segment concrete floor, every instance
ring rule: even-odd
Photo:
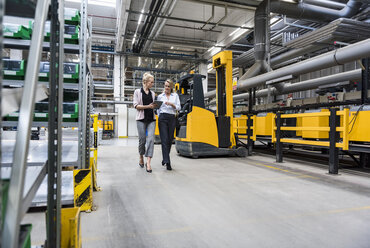
[[[137,143],[135,139],[102,141],[99,147],[98,176],[98,184],[102,188],[102,192],[94,192],[94,203],[97,207],[97,211],[82,214],[81,223],[83,247],[93,248],[114,247],[233,247],[370,247],[370,178],[346,174],[335,176],[327,174],[327,169],[309,166],[308,162],[290,160],[280,164],[274,164],[274,157],[266,155],[257,155],[247,158],[213,158],[191,159],[178,156],[173,148],[171,156],[174,171],[166,171],[161,165],[161,146],[156,144],[151,175],[138,166]],[[44,213],[34,213],[26,215],[24,222],[34,223],[31,239],[33,244],[41,244],[45,238]]]

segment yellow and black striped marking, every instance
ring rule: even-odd
[[[79,170],[74,170],[73,175],[74,173],[74,206],[76,207],[80,207],[81,212],[82,211],[91,210],[92,208],[93,203],[92,198],[92,181],[91,170],[89,169],[81,169]]]

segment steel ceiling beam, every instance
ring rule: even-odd
[[[203,63],[207,63],[207,60],[205,59],[197,58],[185,57],[179,56],[175,56],[156,54],[138,53],[127,52],[123,52],[121,53],[117,53],[126,56],[146,57],[149,58],[160,58],[174,60],[185,61],[189,61]]]
[[[203,24],[206,24],[206,22],[204,21],[189,19],[182,18],[176,17],[168,16],[157,14],[146,13],[142,13],[138,11],[130,10],[125,10],[130,14],[142,14],[147,16],[151,16],[155,17],[164,18],[171,20],[181,21],[188,22]],[[236,25],[226,24],[225,24],[222,23],[217,25],[220,27],[237,28],[249,30],[253,30],[253,28],[248,27],[244,27]],[[209,21],[208,25],[215,25],[218,23],[210,22]]]
[[[214,30],[210,30],[198,28],[188,27],[177,25],[169,24],[165,24],[165,26],[170,27],[181,28],[193,30],[198,31],[209,32],[222,33],[222,31]]]
[[[147,41],[148,40],[150,40],[155,42],[159,44],[163,44],[168,46],[175,45],[179,45],[179,46],[192,48],[199,49],[209,49],[209,47],[207,46],[202,46],[202,44],[198,43],[183,42],[178,40],[174,40],[162,39],[161,38],[157,39],[146,38]],[[126,39],[126,40],[131,41],[133,37],[132,35],[129,36],[129,38],[127,34]],[[136,38],[139,39],[146,39],[144,38],[140,37]]]
[[[249,0],[245,0],[241,1],[244,3],[238,3],[234,1],[229,1],[231,2],[226,1],[214,0],[184,0],[190,2],[194,2],[203,4],[214,5],[219,7],[223,7],[226,5],[230,8],[240,9],[247,10],[252,10],[254,11],[259,4],[261,2],[257,1]]]

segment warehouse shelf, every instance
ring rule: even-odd
[[[24,80],[3,80],[3,86],[19,87],[23,87],[24,85]],[[64,89],[78,90],[79,86],[78,87],[78,83],[64,83],[63,86]],[[42,81],[38,81],[38,84],[40,84],[44,85],[49,86],[49,82]]]
[[[26,170],[26,173],[23,194],[23,198],[21,208],[21,218],[25,215],[28,209],[31,205],[32,201],[34,198],[38,189],[42,183],[46,175],[47,168],[46,163],[37,163],[32,166],[28,166]],[[12,178],[11,177],[11,172],[12,168],[10,167],[6,167],[2,166],[1,171],[1,179],[3,180]]]
[[[18,121],[3,121],[2,124],[2,126],[7,127],[14,127],[18,126]],[[48,122],[35,122],[35,120],[32,124],[32,127],[48,127]],[[62,126],[65,127],[78,127],[78,122],[62,122]]]
[[[1,167],[3,178],[10,178],[7,211],[3,223],[1,246],[8,247],[16,247],[21,246],[19,239],[21,231],[20,224],[23,216],[32,203],[37,191],[42,188],[47,189],[42,201],[47,207],[46,229],[47,235],[47,244],[51,247],[59,247],[60,227],[60,210],[61,188],[60,181],[64,173],[60,172],[62,166],[85,167],[89,158],[89,152],[82,152],[82,160],[79,156],[81,148],[88,150],[88,131],[90,131],[88,118],[90,114],[89,91],[88,60],[88,53],[90,49],[87,35],[90,30],[88,30],[87,9],[87,1],[83,0],[81,4],[82,17],[81,22],[81,36],[78,44],[64,44],[64,36],[63,15],[64,9],[57,8],[64,5],[64,0],[38,1],[23,0],[19,1],[7,1],[5,15],[35,18],[31,40],[12,39],[0,37],[2,48],[29,50],[28,61],[25,75],[24,80],[4,80],[2,85],[10,87],[24,87],[19,112],[18,122],[2,122],[2,126],[17,126],[18,131],[14,142],[7,140],[2,146],[14,146],[12,152],[5,152],[2,148],[2,162]],[[35,103],[36,84],[41,84],[49,87],[49,104],[49,122],[33,122],[30,114]],[[62,122],[63,114],[61,110],[63,98],[63,89],[79,91],[79,122]],[[63,83],[63,78],[57,75],[63,75],[63,66],[54,66],[63,64],[64,53],[80,54],[80,74],[78,83]],[[39,67],[42,51],[50,51],[50,82],[38,82]],[[48,127],[49,133],[47,140],[41,141],[35,149],[29,139],[31,126],[41,126]],[[62,136],[62,126],[69,127],[79,127],[78,132],[82,136],[70,144],[66,141],[61,142]],[[44,31],[46,19],[50,19],[50,38],[53,42],[45,42]],[[4,5],[0,5],[0,18],[4,16]],[[73,183],[73,173],[70,177]],[[54,176],[47,177],[47,173]],[[42,204],[38,201],[35,205]],[[68,161],[64,159],[71,157]],[[70,20],[79,22],[79,20]]]
[[[3,42],[4,48],[19,49],[24,50],[29,49],[31,42],[31,40],[29,40],[13,39],[5,38]],[[64,47],[64,52],[66,53],[75,54],[79,54],[79,45],[75,44],[65,44]],[[48,42],[43,42],[42,45],[43,51],[50,51],[50,43]]]

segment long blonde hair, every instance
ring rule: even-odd
[[[151,74],[149,73],[151,72],[146,72],[143,74],[143,78],[142,81],[143,87],[147,85],[146,84],[150,78],[153,78],[154,80],[154,76]]]
[[[173,93],[173,89],[174,85],[173,81],[170,79],[166,79],[166,82],[165,80],[164,85],[167,81],[169,84],[171,89],[171,93]],[[165,89],[164,88],[163,93],[165,93]]]

